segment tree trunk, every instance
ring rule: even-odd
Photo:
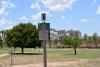
[[[89,45],[88,41],[87,43],[86,41],[86,48],[90,48]]]
[[[1,45],[1,51],[3,47]]]
[[[3,49],[3,45],[1,45],[1,51]]]
[[[49,42],[48,45],[49,43],[49,48],[51,48],[51,41],[47,41]]]
[[[16,47],[14,47],[14,52],[16,49]]]
[[[74,46],[74,54],[77,55],[76,46]]]
[[[24,53],[24,48],[22,47],[21,46],[22,54]]]
[[[97,48],[97,42],[95,45],[95,48]]]

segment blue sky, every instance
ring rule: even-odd
[[[22,22],[24,23],[31,22],[31,23],[36,25],[41,22],[40,16],[41,18],[41,13],[46,12],[47,14],[47,22],[51,23],[51,28],[54,28],[58,30],[62,29],[65,30],[71,30],[69,29],[79,30],[83,33],[81,34],[87,33],[88,35],[92,35],[95,31],[99,36],[100,34],[100,28],[99,30],[100,24],[100,0],[0,0],[0,30],[9,29],[18,24]]]

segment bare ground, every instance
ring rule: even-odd
[[[100,58],[59,58],[49,57],[48,60],[48,67],[100,67]],[[25,56],[21,55],[17,55],[19,56],[14,56],[13,59],[13,65],[11,66],[10,63],[10,58],[6,57],[4,58],[0,58],[0,67],[38,67],[43,67],[43,57],[41,56],[42,57],[38,56],[34,56],[32,55],[28,56],[24,55]]]
[[[90,59],[80,59],[75,61],[71,61],[67,62],[69,61],[61,62],[56,62],[48,63],[48,67],[100,67],[100,61],[99,62],[98,64],[93,63],[95,64],[89,62],[95,62],[93,58],[92,60]],[[17,65],[11,67],[43,67],[43,63],[38,63],[40,64],[35,64],[21,65]],[[97,60],[96,58],[95,60]],[[100,59],[99,60],[98,58],[99,61]]]

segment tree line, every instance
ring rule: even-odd
[[[82,44],[78,47],[85,48],[100,48],[100,36],[97,35],[97,33],[95,33],[90,36],[86,34],[85,34],[82,36],[81,32],[78,30],[67,30],[69,31],[63,30],[55,30],[55,29],[53,30],[59,34],[55,34],[56,38],[55,36],[55,40],[53,35],[52,37],[51,35],[51,38],[54,39],[50,41],[53,41],[56,45],[54,46],[58,47],[62,46],[60,47],[71,47],[69,46],[64,44],[64,38],[67,36],[73,39],[77,39],[82,41]],[[58,44],[57,45],[57,43],[58,43]],[[60,44],[59,45],[59,43],[60,43]]]
[[[81,47],[86,48],[99,48],[100,46],[100,37],[95,33],[91,36],[86,35],[88,34],[84,34],[84,35],[82,38],[81,32],[77,30],[70,30],[66,32],[65,30],[56,31],[59,33],[58,36],[59,34],[58,38],[55,38],[54,43],[57,39],[58,43],[57,41],[56,44],[59,43],[60,43],[59,46],[62,46],[63,44],[63,47],[68,47],[69,49],[69,47],[74,49],[74,54],[76,55],[77,54],[77,50],[76,49]],[[56,46],[58,46],[57,44]]]
[[[37,47],[41,47],[41,42],[43,42],[39,40],[38,32],[38,28],[34,25],[30,23],[21,23],[15,26],[11,29],[0,31],[0,46],[2,51],[3,46],[6,46],[10,48],[10,47],[14,47],[14,49],[18,47],[20,47],[22,51],[23,54],[24,52],[24,48],[34,48],[36,49]],[[66,46],[69,47],[73,47],[74,49],[75,55],[76,53],[76,48],[79,47],[83,47],[92,48],[90,47],[96,48],[100,47],[100,36],[97,35],[97,33],[95,33],[91,36],[89,36],[86,34],[85,33],[83,37],[82,38],[81,32],[77,30],[67,30],[69,31],[62,30],[58,30],[58,31],[54,29],[50,29],[54,31],[54,33],[52,33],[50,30],[50,42],[49,40],[50,44],[49,44],[51,48],[51,44],[52,45],[54,46],[54,44],[52,44],[52,41],[55,43],[55,47],[62,46],[62,44],[65,48]],[[55,33],[56,31],[56,34],[54,34]],[[59,42],[59,46],[58,44]]]

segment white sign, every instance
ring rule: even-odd
[[[50,36],[49,33],[50,35],[50,24],[48,23],[39,23],[38,26],[39,36],[39,40],[49,40]]]

